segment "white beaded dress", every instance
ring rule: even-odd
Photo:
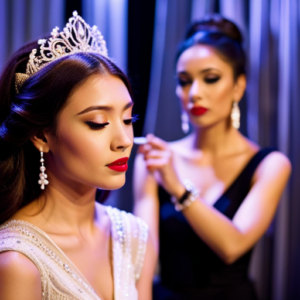
[[[88,282],[72,262],[67,257],[42,230],[27,222],[15,220],[11,220],[0,226],[0,252],[9,251],[16,251],[21,253],[28,257],[36,266],[40,272],[42,285],[42,300],[101,300],[96,294]],[[125,299],[132,300],[138,300],[137,290],[135,284],[140,275],[143,264],[148,234],[148,230],[147,226],[143,221],[129,213],[108,206],[106,209],[111,221],[112,246],[114,283],[114,300],[121,300]]]

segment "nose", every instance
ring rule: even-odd
[[[201,99],[201,89],[200,84],[198,80],[194,80],[191,86],[189,93],[189,98],[191,102],[194,102],[198,100],[199,99]]]
[[[133,143],[133,131],[132,126],[126,125],[125,124],[123,125],[120,124],[117,128],[114,129],[114,132],[111,145],[111,149],[114,151],[120,151],[124,152],[127,149],[132,147]]]

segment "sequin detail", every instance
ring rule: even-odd
[[[3,224],[0,228],[0,252],[11,250],[19,252],[27,256],[36,266],[40,272],[42,284],[42,300],[77,300],[81,299],[88,300],[100,300],[90,285],[82,275],[71,262],[43,231],[31,224],[23,221],[13,220]],[[121,300],[125,299],[136,300],[138,299],[135,283],[139,276],[137,272],[141,269],[143,262],[146,246],[148,230],[144,222],[130,214],[111,207],[106,207],[106,210],[111,220],[112,229],[113,249],[114,287],[115,300]],[[137,238],[138,249],[132,249],[132,233],[133,228],[138,228],[139,234]],[[132,251],[137,252],[136,257],[132,257]]]

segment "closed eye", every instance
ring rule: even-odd
[[[89,121],[84,122],[93,130],[97,130],[102,129],[109,124],[109,122],[103,123],[97,123]]]
[[[192,83],[191,80],[179,78],[177,78],[177,83],[178,85],[183,87],[187,85]]]
[[[205,82],[209,84],[212,84],[218,81],[220,78],[219,76],[215,77],[208,77],[204,79]]]
[[[138,115],[133,115],[132,118],[128,119],[125,119],[124,122],[126,125],[130,125],[134,123],[138,120]]]

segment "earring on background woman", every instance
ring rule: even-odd
[[[238,104],[238,102],[233,102],[233,105],[231,113],[232,126],[236,129],[239,129],[240,127],[240,110]]]
[[[189,131],[189,119],[188,115],[184,110],[181,115],[181,126],[182,130],[186,135]]]
[[[47,178],[47,174],[45,172],[46,169],[44,165],[43,151],[40,151],[41,159],[40,158],[41,165],[40,169],[41,173],[39,174],[40,180],[38,182],[41,186],[39,187],[43,190],[45,189],[45,185],[48,185],[49,183],[49,181],[45,178]]]

